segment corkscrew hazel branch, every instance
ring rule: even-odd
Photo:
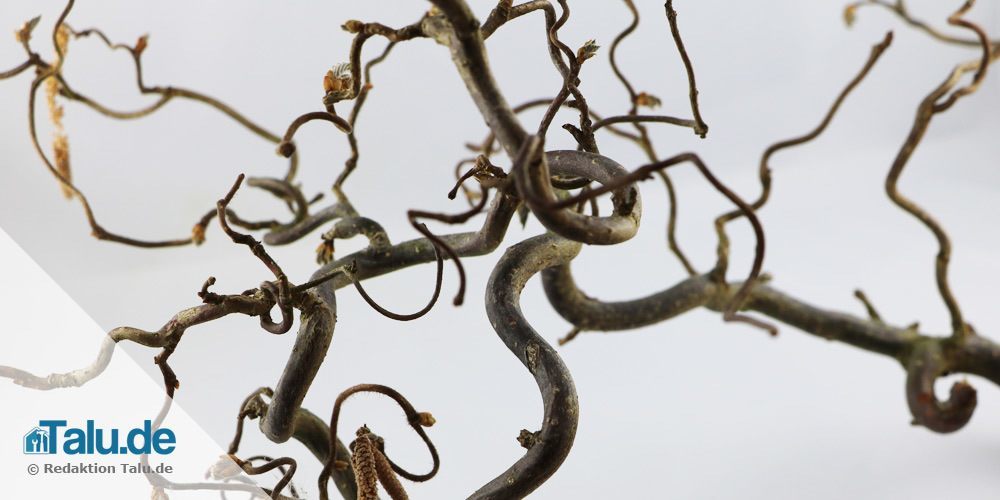
[[[938,244],[938,251],[935,262],[935,277],[939,293],[949,312],[953,336],[960,340],[971,334],[949,283],[948,272],[951,254],[951,241],[943,226],[926,211],[899,191],[898,181],[916,149],[927,131],[934,116],[949,109],[957,100],[974,92],[985,75],[987,66],[997,58],[996,53],[991,53],[983,37],[984,58],[957,65],[950,73],[947,78],[924,98],[919,105],[910,131],[892,164],[885,181],[885,190],[891,201],[915,218],[932,232]],[[970,72],[974,73],[973,81],[967,86],[952,91],[964,75]],[[966,3],[950,20],[955,20],[969,8],[970,4]]]
[[[612,182],[625,175],[625,169],[609,158],[596,154],[572,151],[562,151],[542,153],[542,139],[538,136],[531,136],[515,159],[512,175],[519,194],[541,223],[550,230],[567,238],[592,244],[610,245],[628,240],[637,233],[641,212],[641,202],[637,190],[629,184]],[[582,177],[602,183],[602,187],[589,192],[587,197],[614,191],[615,210],[611,215],[602,217],[588,216],[564,209],[573,206],[580,201],[579,195],[569,203],[557,199],[549,179],[553,175],[564,175]],[[610,190],[604,188],[612,183],[615,187]]]
[[[43,82],[55,74],[52,68],[43,69],[33,81],[29,90],[28,109],[28,127],[31,140],[36,152],[53,176],[59,181],[60,185],[66,188],[73,198],[79,199],[92,234],[95,238],[143,248],[167,247],[189,245],[197,240],[193,236],[179,239],[152,241],[133,238],[124,236],[106,229],[99,223],[89,201],[83,192],[72,183],[49,158],[43,149],[38,138],[35,112],[36,98],[38,90]]]
[[[304,195],[299,187],[284,179],[260,177],[251,177],[246,179],[248,186],[260,189],[269,193],[286,203],[293,215],[292,221],[282,224],[278,224],[273,227],[267,227],[273,231],[285,229],[299,223],[309,215],[309,209],[310,203],[306,200]]]
[[[265,473],[278,468],[287,468],[282,477],[270,492],[270,498],[276,500],[282,497],[281,492],[291,481],[297,469],[297,462],[293,459],[289,457],[283,457],[271,460],[259,466],[254,466],[251,461],[246,460],[242,460],[237,457],[232,457],[245,473],[249,475],[256,475]]]
[[[630,107],[627,115],[632,116],[637,116],[640,105],[657,104],[659,100],[644,92],[637,92],[619,65],[616,56],[621,43],[636,30],[640,22],[640,15],[632,0],[623,0],[633,19],[613,40],[609,52],[608,60],[614,74],[628,94]],[[695,270],[681,248],[676,236],[676,224],[678,209],[678,202],[672,181],[667,171],[660,171],[658,175],[664,183],[668,193],[669,205],[667,232],[668,247],[690,276],[697,274]],[[642,150],[650,162],[656,162],[660,159],[656,152],[646,127],[640,122],[631,122],[638,134],[637,138],[633,140]]]
[[[245,462],[251,464],[256,461],[273,462],[277,459],[266,455],[255,455],[246,458]],[[287,485],[290,493],[293,498],[301,498],[294,483],[290,479]],[[283,476],[289,473],[285,464],[278,464],[277,467],[279,473]],[[224,495],[225,491],[220,493]],[[278,489],[276,485],[275,490]]]
[[[419,210],[408,210],[407,215],[408,219],[413,227],[433,243],[436,257],[439,263],[439,269],[437,290],[440,290],[440,281],[441,251],[447,254],[454,262],[459,278],[459,287],[453,302],[455,306],[461,305],[464,300],[466,285],[466,279],[464,267],[461,262],[459,253],[444,239],[432,233],[425,224],[416,222],[420,219],[429,219],[450,224],[461,224],[483,211],[486,205],[488,196],[488,187],[484,186],[481,194],[480,201],[477,205],[462,213],[452,215]],[[497,174],[488,169],[480,160],[474,169],[470,171],[470,175],[487,172],[493,175]],[[466,177],[462,177],[456,187],[449,192],[448,197],[453,200],[456,195],[458,186]]]
[[[335,240],[351,238],[360,234],[368,238],[369,248],[375,251],[388,249],[392,244],[385,229],[377,222],[370,218],[360,217],[348,217],[337,222],[332,229],[321,236],[322,242],[317,248],[317,263],[322,265],[328,263],[333,259],[335,247]],[[351,267],[356,268],[353,262]]]
[[[865,293],[862,290],[858,289],[854,291],[854,295],[862,304],[865,308],[869,318],[873,321],[878,322],[882,322],[882,319],[880,315]]]
[[[866,61],[860,70],[845,87],[836,98],[819,124],[806,134],[791,139],[780,141],[768,147],[762,155],[759,164],[759,177],[761,185],[761,192],[757,199],[750,204],[749,211],[756,212],[763,208],[770,196],[772,179],[771,174],[770,158],[776,153],[785,149],[801,145],[812,141],[825,131],[843,103],[853,90],[864,80],[881,56],[890,45],[893,39],[892,32],[888,32],[882,41],[873,47]],[[723,277],[728,266],[728,237],[724,227],[730,222],[745,215],[746,211],[739,209],[721,215],[715,221],[715,227],[722,249],[716,269],[722,271]]]
[[[126,339],[162,349],[155,360],[163,376],[168,398],[155,425],[161,424],[178,383],[168,361],[186,328],[236,312],[265,317],[275,304],[281,309],[282,322],[264,321],[265,330],[288,331],[293,307],[303,312],[296,344],[261,419],[261,430],[274,442],[298,438],[337,476],[335,444],[324,446],[326,457],[317,451],[316,434],[334,444],[337,432],[300,407],[329,345],[335,319],[334,289],[421,263],[437,261],[439,291],[443,252],[456,261],[461,274],[460,299],[465,285],[459,257],[487,254],[497,248],[519,203],[529,204],[549,230],[585,241],[628,238],[637,229],[640,209],[634,183],[655,173],[661,174],[671,200],[667,242],[692,277],[652,296],[615,304],[584,296],[574,285],[567,264],[581,244],[550,234],[514,247],[501,260],[494,275],[519,280],[542,270],[547,295],[557,310],[574,324],[573,332],[630,328],[663,320],[702,305],[731,320],[740,309],[754,310],[810,333],[896,358],[908,371],[907,397],[916,422],[940,433],[959,429],[973,413],[975,393],[967,384],[956,385],[950,400],[941,403],[933,395],[933,381],[947,372],[973,373],[1000,382],[1000,348],[961,322],[950,338],[931,337],[885,324],[871,306],[868,320],[813,307],[767,286],[758,277],[763,250],[762,234],[749,204],[737,202],[693,153],[659,161],[644,124],[654,120],[708,130],[699,112],[692,66],[680,38],[671,2],[664,5],[674,40],[686,69],[693,120],[638,114],[638,107],[655,107],[660,100],[644,92],[636,92],[617,66],[614,51],[639,22],[632,0],[624,2],[633,14],[633,23],[615,39],[610,52],[612,67],[629,94],[631,108],[627,114],[606,119],[603,126],[640,146],[651,163],[630,174],[609,158],[584,152],[544,152],[542,137],[529,137],[504,99],[491,75],[482,41],[507,21],[537,10],[544,11],[548,49],[568,95],[531,103],[551,110],[572,107],[580,111],[580,127],[568,126],[582,150],[597,152],[593,120],[600,121],[579,91],[579,69],[595,48],[588,43],[575,55],[557,36],[571,15],[566,0],[560,0],[561,16],[550,2],[534,1],[519,5],[501,0],[482,27],[461,0],[435,0],[436,7],[408,28],[406,35],[378,23],[355,23],[350,63],[326,81],[326,120],[339,124],[332,105],[348,98],[358,99],[346,124],[354,162],[358,151],[352,130],[370,81],[369,68],[386,55],[397,38],[429,36],[449,47],[460,74],[492,133],[477,151],[486,155],[459,182],[476,176],[483,193],[472,209],[457,216],[410,210],[410,221],[425,237],[392,246],[374,221],[361,218],[339,190],[349,166],[334,185],[341,202],[312,215],[299,188],[293,184],[295,154],[284,180],[273,180],[268,189],[286,201],[294,214],[293,224],[242,220],[227,206],[239,182],[223,202],[197,224],[189,242],[199,243],[210,220],[218,216],[225,231],[237,242],[247,244],[272,271],[278,266],[257,253],[264,247],[251,236],[237,234],[230,225],[252,230],[269,229],[264,242],[277,245],[297,240],[329,220],[340,219],[331,238],[366,234],[370,247],[322,266],[305,285],[292,286],[283,274],[239,296],[209,292],[212,278],[201,289],[202,306],[185,311],[158,332],[124,329],[113,331],[94,365],[78,372],[41,377],[8,367],[0,367],[0,374],[37,388],[52,388],[83,384],[104,369],[115,341]],[[17,36],[28,54],[28,60],[0,77],[12,77],[33,67],[37,68],[29,100],[33,104],[39,85],[58,83],[59,94],[117,118],[135,118],[153,112],[175,96],[200,100],[233,116],[219,101],[180,89],[148,87],[143,83],[140,57],[149,41],[141,37],[134,46],[113,43],[99,30],[72,31],[64,22],[73,2],[68,3],[53,31],[58,57],[50,64],[30,50],[30,30]],[[750,277],[742,283],[727,283],[728,244],[721,233],[716,270],[706,275],[697,274],[677,247],[675,237],[676,195],[662,169],[687,161],[694,163],[711,184],[736,203],[753,226],[759,243]],[[113,111],[73,90],[60,71],[66,53],[59,40],[68,30],[77,37],[95,35],[115,50],[126,50],[133,55],[140,91],[161,95],[151,106],[132,113]],[[519,315],[515,299],[520,290],[492,278],[489,293],[505,299],[491,305],[491,317],[500,335],[537,378],[544,395],[545,376],[555,374],[548,382],[565,383],[558,361]],[[964,19],[970,1],[949,18],[949,23],[974,32],[983,57],[960,66],[920,107],[914,129],[922,135],[931,116],[946,109],[978,88],[997,52],[981,28]],[[541,432],[522,431],[521,441],[529,453],[511,469],[518,474],[494,481],[477,495],[490,496],[491,487],[514,494],[534,489],[559,466],[573,439],[562,428],[553,442],[545,432],[546,421]],[[437,236],[416,221],[419,217],[460,224],[487,208],[489,189],[497,191],[480,231]],[[364,87],[360,76],[361,46],[370,35],[392,39],[387,50],[367,64]],[[514,161],[510,175],[489,163],[495,137]],[[596,197],[613,191],[614,214],[601,218],[594,209]],[[838,99],[821,125],[804,142],[821,132],[854,82]],[[582,189],[577,195],[556,199],[553,189]],[[547,414],[556,407],[574,408],[568,401],[545,401]],[[904,164],[919,140],[906,142],[900,156]],[[780,143],[766,151],[761,168],[769,174],[767,155],[787,146]],[[280,150],[293,154],[292,130]],[[392,481],[375,463],[376,476],[385,484]],[[636,134],[612,127],[611,123],[631,124]],[[379,439],[369,432],[365,438],[378,450]],[[33,121],[29,122],[34,145],[40,151]],[[84,198],[88,220],[99,229]],[[960,87],[961,78],[972,73],[971,83]],[[582,213],[587,201],[593,206],[590,217]],[[859,80],[880,54],[875,51]],[[68,176],[55,176],[66,185]]]
[[[690,105],[694,118],[694,124],[693,128],[696,134],[704,138],[708,131],[708,126],[702,118],[698,103],[698,91],[692,63],[682,40],[677,22],[677,12],[673,7],[673,0],[666,0],[664,6],[671,33],[685,68],[688,80]]]
[[[134,63],[137,85],[140,93],[158,95],[159,99],[148,107],[141,110],[129,112],[116,112],[70,89],[65,80],[61,80],[65,86],[71,99],[76,99],[101,113],[114,118],[129,119],[144,117],[159,109],[168,102],[175,98],[187,99],[207,105],[223,113],[257,136],[275,144],[281,141],[279,137],[243,115],[230,106],[215,98],[192,90],[173,86],[162,87],[156,86],[150,87],[145,83],[141,58],[148,45],[148,35],[140,36],[134,45],[112,42],[109,37],[96,27],[77,31],[69,29],[74,38],[83,38],[95,35],[112,50],[123,50],[129,53]],[[59,78],[63,78],[60,72]]]
[[[558,469],[568,454],[575,438],[579,413],[579,403],[571,375],[557,353],[531,326],[523,316],[520,309],[520,295],[524,285],[533,275],[548,267],[566,263],[579,252],[581,244],[549,233],[529,239],[508,249],[497,263],[486,287],[486,301],[487,315],[495,331],[508,348],[534,377],[542,397],[543,409],[542,425],[536,441],[519,460],[468,498],[479,500],[502,498],[523,498],[536,489]]]
[[[691,128],[696,128],[697,123],[693,120],[659,115],[623,115],[619,116],[615,116],[602,119],[595,123],[593,127],[595,131],[610,125],[620,123],[664,123]]]
[[[277,263],[266,251],[260,241],[247,234],[243,234],[236,231],[229,225],[226,215],[226,209],[245,178],[241,173],[230,190],[223,199],[219,200],[217,204],[218,217],[225,233],[236,243],[248,246],[253,254],[272,272],[277,281],[277,285],[267,282],[261,284],[261,290],[272,298],[278,304],[282,317],[281,323],[274,323],[271,319],[269,313],[262,314],[260,320],[262,328],[272,333],[282,334],[290,330],[292,326],[292,299],[289,288],[289,281],[285,273]]]
[[[480,153],[488,157],[492,157],[495,153],[496,141],[496,136],[491,130],[481,143],[467,143],[466,148],[473,152]],[[548,107],[554,102],[555,98],[541,98],[524,102],[511,109],[517,116],[529,110],[541,107]],[[609,124],[602,127],[616,136],[635,142],[640,140],[639,136]],[[588,106],[588,112],[592,120],[599,121],[603,120],[602,116]],[[571,100],[565,100],[562,104],[563,107],[576,108],[576,102]]]
[[[355,101],[348,119],[351,129],[347,136],[351,150],[351,154],[345,162],[344,170],[338,176],[333,185],[333,190],[341,201],[346,200],[343,190],[343,184],[357,166],[360,157],[360,153],[357,138],[356,124],[361,110],[373,86],[371,79],[371,72],[372,68],[387,59],[397,42],[391,40],[380,55],[370,60],[365,64],[363,72],[364,78],[364,83],[361,87]]]
[[[569,71],[563,75],[563,85],[560,91],[549,105],[538,127],[536,135],[542,139],[546,137],[548,129],[556,114],[571,94],[575,100],[573,106],[579,110],[579,128],[566,124],[563,128],[570,132],[577,141],[581,150],[594,153],[598,151],[588,104],[583,94],[579,89],[579,75],[584,62],[594,56],[599,48],[594,40],[589,40],[578,49],[575,56],[571,53],[568,54],[569,64]],[[561,24],[565,22],[569,15],[568,5],[563,1],[559,1],[563,8],[563,14],[550,31],[550,38],[555,36],[555,32]]]
[[[982,55],[971,82],[966,86],[953,91],[943,102],[935,103],[934,112],[942,112],[954,105],[957,100],[976,91],[986,76],[988,68],[993,58],[993,46],[986,32],[977,24],[962,18],[974,4],[974,0],[968,0],[954,13],[947,20],[949,24],[965,28],[974,32],[981,45]]]
[[[428,313],[436,303],[441,291],[443,274],[443,259],[436,245],[435,250],[437,263],[437,267],[434,290],[428,303],[421,309],[414,313],[408,314],[402,314],[393,312],[379,305],[366,291],[362,285],[360,280],[356,278],[354,271],[357,267],[356,260],[352,265],[348,267],[346,271],[348,275],[352,280],[358,292],[368,305],[384,316],[399,321],[409,321],[417,319]]]
[[[848,4],[844,9],[844,20],[849,27],[854,24],[859,9],[866,6],[875,6],[887,9],[909,25],[942,42],[953,45],[977,48],[981,46],[981,40],[960,38],[945,34],[924,21],[912,16],[907,8],[904,0],[864,0]],[[996,47],[1000,46],[1000,40],[991,40],[990,44]]]
[[[305,445],[321,464],[325,464],[329,457],[329,427],[316,415],[303,408],[298,408],[295,412],[292,437]],[[263,387],[256,390],[246,397],[240,407],[235,435],[225,455],[219,460],[222,466],[235,467],[236,463],[229,458],[238,452],[243,433],[245,419],[257,419],[267,414],[269,404],[262,397],[273,398],[273,390],[267,387]],[[356,480],[351,468],[333,469],[333,479],[345,500],[353,500],[356,496]],[[346,455],[349,451],[338,438],[336,446],[340,453]],[[292,494],[298,496],[292,488]],[[247,461],[254,461],[251,456]]]
[[[448,47],[451,52],[453,61],[472,98],[487,124],[496,134],[500,142],[511,157],[516,154],[527,134],[510,108],[495,81],[487,59],[485,49],[477,20],[465,2],[461,0],[431,0],[440,14],[430,13],[422,19],[422,28],[425,34]]]
[[[535,11],[543,11],[546,38],[546,42],[551,60],[559,74],[564,77],[570,72],[566,62],[563,58],[563,53],[572,58],[572,53],[566,45],[559,40],[556,14],[553,4],[546,0],[533,0],[514,6],[511,0],[500,0],[497,7],[492,11],[480,30],[483,40],[487,39],[500,27],[507,22]]]
[[[291,225],[273,229],[263,236],[263,240],[265,244],[274,246],[285,245],[295,242],[305,237],[326,223],[338,219],[357,216],[357,212],[345,198],[335,203],[307,216],[303,220]]]
[[[964,380],[953,384],[949,399],[944,402],[938,400],[934,390],[934,384],[938,377],[948,372],[949,364],[944,355],[941,343],[928,341],[915,344],[909,360],[906,387],[907,401],[914,418],[914,424],[923,426],[940,433],[950,433],[962,428],[971,418],[977,404],[976,390]]]
[[[719,192],[736,205],[747,218],[755,234],[756,243],[753,263],[747,279],[741,286],[726,309],[723,316],[726,321],[737,321],[746,323],[765,330],[774,335],[778,332],[774,326],[743,315],[738,313],[761,272],[765,250],[765,240],[762,226],[750,206],[714,176],[711,171],[697,155],[692,153],[683,153],[666,160],[643,166],[633,172],[603,181],[603,185],[587,192],[552,203],[549,208],[555,210],[569,207],[581,201],[629,186],[635,182],[649,177],[654,172],[684,163],[692,163],[707,181]],[[719,261],[716,268],[711,274],[716,281],[724,282],[726,268],[728,264],[728,241],[721,237],[718,246]],[[637,200],[632,211],[638,210]]]
[[[295,135],[301,126],[312,121],[325,121],[331,123],[340,131],[346,133],[350,133],[352,129],[351,124],[339,116],[328,111],[316,111],[306,113],[296,118],[288,127],[285,134],[278,145],[278,153],[287,158],[292,156],[296,151],[296,147],[293,141]]]
[[[192,91],[170,87],[164,89],[147,87],[143,84],[140,57],[145,47],[145,38],[140,38],[135,47],[130,47],[123,44],[112,44],[102,32],[93,29],[75,33],[65,22],[75,3],[69,0],[62,11],[53,28],[52,37],[56,52],[56,63],[48,63],[30,49],[30,34],[38,20],[29,21],[17,34],[29,57],[28,61],[14,71],[4,73],[0,79],[16,75],[32,65],[37,68],[37,75],[30,88],[29,97],[29,132],[36,152],[70,197],[79,198],[94,238],[145,248],[178,246],[201,243],[204,234],[196,232],[187,238],[155,241],[144,240],[128,237],[109,231],[99,224],[88,199],[72,182],[65,164],[66,150],[56,150],[56,165],[51,161],[41,148],[37,134],[35,112],[35,101],[38,89],[43,82],[50,81],[49,86],[56,85],[60,95],[72,100],[78,100],[111,117],[125,119],[141,117],[156,110],[173,97],[178,96],[200,101],[218,109],[264,138],[277,142],[278,138],[267,132],[226,105],[210,97]],[[158,93],[162,98],[151,107],[141,112],[117,113],[72,90],[62,73],[62,67],[66,54],[66,38],[71,34],[77,37],[90,35],[95,33],[113,49],[124,48],[131,53],[136,64],[137,80],[142,93]]]

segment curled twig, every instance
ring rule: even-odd
[[[935,276],[938,290],[951,316],[952,335],[960,339],[969,335],[970,331],[964,319],[959,305],[951,290],[948,278],[948,270],[951,253],[951,241],[942,225],[920,206],[899,192],[898,181],[915,150],[928,129],[934,115],[948,109],[958,99],[974,91],[978,85],[974,79],[973,83],[948,94],[966,73],[975,71],[977,75],[983,74],[982,66],[986,61],[979,60],[957,65],[945,80],[925,97],[918,107],[916,115],[909,134],[893,162],[885,181],[885,190],[891,201],[914,217],[932,232],[938,243],[938,251],[935,264]]]
[[[296,118],[288,127],[285,134],[278,145],[278,153],[287,158],[292,156],[296,151],[296,147],[293,141],[294,136],[299,128],[308,122],[317,120],[330,122],[342,132],[346,133],[350,133],[352,129],[351,125],[346,120],[335,114],[325,111],[318,111],[316,112],[308,112]]]
[[[224,232],[231,238],[234,243],[246,245],[250,248],[252,253],[273,273],[278,282],[276,286],[270,283],[264,283],[261,287],[264,292],[273,298],[278,305],[282,315],[281,323],[273,323],[268,313],[261,314],[261,327],[272,333],[282,334],[290,330],[292,325],[292,310],[291,297],[288,279],[284,272],[274,259],[267,253],[262,244],[250,235],[237,232],[227,223],[226,210],[245,177],[241,173],[227,195],[217,203],[218,216]]]
[[[679,164],[689,162],[694,165],[706,180],[719,192],[737,206],[750,223],[755,235],[756,243],[753,263],[747,279],[742,284],[724,313],[724,320],[729,321],[740,321],[763,329],[774,335],[778,332],[774,326],[737,313],[748,296],[761,270],[765,251],[765,239],[762,227],[752,208],[735,193],[719,181],[698,156],[693,153],[682,153],[666,160],[646,165],[588,192],[564,199],[550,206],[555,209],[572,206],[582,200],[616,190],[648,177],[654,172]],[[728,241],[720,238],[718,249],[719,261],[716,268],[712,273],[714,279],[720,282],[724,280],[728,249]]]
[[[970,419],[977,405],[977,398],[975,389],[965,381],[957,382],[952,386],[949,399],[943,402],[938,400],[934,391],[934,381],[950,369],[945,357],[945,353],[939,342],[928,340],[917,344],[907,364],[907,380],[906,387],[907,401],[916,425],[921,425],[938,433],[948,433],[961,429]]]
[[[609,158],[591,153],[572,151],[562,151],[541,153],[542,144],[537,135],[527,141],[515,161],[512,172],[518,191],[525,202],[546,228],[567,238],[592,244],[610,245],[628,240],[637,232],[641,214],[641,201],[637,190],[628,183],[616,182],[627,175],[625,169]],[[552,174],[581,177],[602,183],[602,187],[590,191],[583,197],[577,196],[569,198],[572,202],[557,199],[549,179]],[[614,200],[615,210],[611,215],[602,217],[587,216],[570,210],[561,210],[576,205],[579,200],[615,190]]]
[[[357,291],[368,304],[379,313],[391,319],[399,321],[409,321],[417,319],[428,313],[436,303],[441,291],[444,265],[442,256],[436,246],[435,247],[437,266],[434,290],[428,303],[421,309],[414,313],[408,314],[403,314],[395,313],[383,307],[376,302],[370,296],[365,290],[353,271],[357,267],[356,260],[347,270],[348,275],[352,280]]]
[[[275,499],[282,498],[281,493],[285,487],[289,484],[297,469],[297,462],[293,459],[289,457],[283,457],[271,460],[259,466],[254,466],[250,460],[243,461],[237,457],[232,457],[247,475],[256,475],[265,473],[278,468],[283,469],[283,473],[282,477],[275,485],[270,494],[270,498]]]

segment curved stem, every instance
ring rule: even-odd
[[[568,263],[579,251],[581,244],[550,234],[532,238],[508,249],[498,262],[487,285],[486,304],[487,314],[498,336],[534,377],[542,397],[543,415],[537,437],[524,456],[506,470],[469,497],[476,500],[522,498],[534,491],[558,469],[568,454],[575,438],[579,413],[579,407],[575,387],[569,371],[556,352],[531,326],[520,311],[520,295],[524,285],[535,274],[548,267]]]
[[[948,372],[949,367],[940,343],[927,341],[917,344],[909,361],[906,387],[907,401],[915,423],[939,433],[949,433],[961,429],[970,420],[977,405],[977,397],[975,389],[965,381],[959,381],[953,384],[949,399],[944,402],[938,400],[934,390],[934,384],[938,377]]]
[[[444,14],[444,18],[437,16],[426,16],[423,22],[424,32],[450,48],[455,65],[471,96],[488,125],[496,134],[509,156],[514,157],[527,136],[497,85],[487,60],[478,22],[466,3],[461,0],[430,0]]]
[[[708,126],[702,118],[698,103],[698,96],[699,92],[697,88],[693,67],[682,40],[676,20],[677,16],[677,12],[672,8],[673,0],[666,0],[664,7],[671,33],[685,68],[689,86],[689,97],[691,109],[694,116],[695,125],[693,127],[696,133],[704,138],[708,131]]]
[[[590,153],[574,151],[554,151],[540,154],[540,140],[534,135],[526,144],[524,150],[515,162],[512,172],[516,185],[525,202],[542,224],[551,231],[573,240],[592,244],[609,245],[626,241],[635,235],[638,229],[642,211],[641,200],[637,190],[632,185],[617,182],[628,174],[621,165],[606,157]],[[614,200],[615,209],[613,215],[602,217],[588,216],[567,208],[573,207],[579,200],[567,204],[565,200],[558,200],[550,182],[551,174],[586,178],[601,183],[602,187],[587,193],[615,191]],[[606,188],[614,183],[612,190]]]

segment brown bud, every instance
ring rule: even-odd
[[[205,228],[202,224],[197,224],[192,228],[191,241],[196,245],[201,245],[205,240]]]
[[[323,81],[323,87],[326,95],[323,102],[328,101],[334,103],[355,97],[354,94],[352,68],[350,63],[343,63],[335,66],[325,74]]]
[[[429,427],[433,426],[436,422],[436,420],[431,413],[427,412],[419,412],[419,422],[421,426],[425,427]]]
[[[147,47],[148,43],[148,35],[143,35],[138,38],[134,48],[134,53],[139,57]]]
[[[526,449],[531,449],[537,443],[539,439],[540,431],[532,432],[526,429],[522,429],[517,439],[517,440],[522,447]]]
[[[851,4],[844,8],[843,14],[843,18],[845,23],[848,27],[852,27],[856,19],[856,15],[858,4]]]
[[[364,27],[364,23],[360,21],[356,20],[348,20],[342,25],[342,29],[351,33],[357,33],[361,31]]]
[[[294,143],[287,141],[282,141],[278,146],[277,151],[280,155],[286,158],[291,157],[295,153],[296,149]]]
[[[598,51],[599,47],[594,40],[588,40],[585,44],[578,49],[577,54],[577,63],[582,64],[586,60],[592,58]]]
[[[661,106],[661,100],[657,97],[653,95],[649,94],[645,92],[641,92],[636,95],[635,101],[635,105],[650,108],[655,108]]]
[[[324,239],[316,249],[317,259],[317,264],[327,264],[333,259],[334,253],[334,243],[332,239]]]

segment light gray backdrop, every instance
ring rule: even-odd
[[[586,334],[560,350],[577,383],[582,416],[574,451],[535,498],[995,498],[1000,480],[1000,389],[979,378],[980,405],[971,423],[956,435],[942,436],[909,425],[901,369],[893,361],[784,328],[777,340],[744,326],[725,325],[715,313],[699,311],[631,333]],[[660,154],[695,150],[746,199],[757,195],[757,160],[766,145],[812,128],[888,29],[895,30],[896,41],[819,141],[776,155],[773,201],[760,214],[769,237],[765,267],[782,290],[825,307],[864,314],[851,291],[862,286],[890,322],[944,333],[949,323],[933,282],[934,241],[929,232],[885,199],[883,178],[911,123],[916,105],[956,63],[977,56],[973,50],[943,46],[880,10],[863,10],[854,29],[844,28],[841,2],[676,1],[683,35],[696,69],[709,137],[702,141],[683,128],[651,126]],[[442,470],[434,481],[410,488],[414,498],[460,498],[503,471],[523,453],[514,438],[520,428],[537,428],[542,410],[534,382],[490,329],[480,297],[497,254],[465,261],[470,279],[467,304],[457,309],[445,300],[419,322],[397,323],[375,314],[349,287],[339,293],[339,319],[332,349],[304,405],[325,418],[338,392],[362,381],[391,384],[439,419],[430,432],[442,454]],[[323,72],[346,58],[351,37],[338,26],[352,18],[398,26],[417,20],[429,4],[414,1],[342,2],[183,2],[80,1],[69,20],[75,27],[99,26],[118,42],[151,33],[144,60],[148,84],[188,86],[218,97],[277,132],[302,112],[320,109]],[[244,247],[234,246],[213,226],[203,247],[147,251],[93,240],[77,203],[67,203],[29,144],[25,116],[29,75],[0,83],[0,224],[106,329],[126,324],[155,330],[178,310],[198,303],[195,293],[209,274],[219,278],[218,290],[236,292],[255,286],[269,275]],[[143,238],[182,237],[240,173],[275,176],[285,170],[272,147],[211,109],[178,99],[147,120],[115,122],[71,102],[65,111],[75,177],[107,228]],[[363,157],[347,188],[360,212],[383,222],[396,242],[417,236],[404,217],[409,207],[458,211],[464,204],[446,200],[453,162],[467,153],[462,143],[481,139],[486,130],[444,48],[420,39],[400,45],[375,73],[375,86],[358,127]],[[998,336],[998,200],[998,80],[991,75],[980,92],[936,119],[901,182],[901,188],[947,224],[955,243],[952,283],[970,321],[985,335]],[[221,444],[229,441],[240,399],[258,386],[275,384],[293,337],[268,335],[252,319],[231,318],[189,331],[171,362],[183,383],[177,399]],[[628,299],[664,288],[684,275],[665,247],[666,200],[662,185],[649,181],[642,188],[646,208],[639,237],[621,246],[585,249],[574,265],[582,288],[603,299]],[[644,22],[620,50],[621,62],[638,88],[660,96],[666,114],[688,115],[686,81],[659,2],[640,1]],[[561,84],[545,52],[542,18],[534,14],[503,27],[487,44],[496,77],[511,103],[554,95]],[[561,38],[574,47],[593,37],[603,48],[599,58],[585,65],[582,88],[597,111],[610,116],[627,108],[627,98],[608,67],[605,49],[630,19],[620,2],[578,2]],[[135,108],[151,101],[137,93],[128,56],[88,39],[72,43],[65,73],[76,88],[118,109]],[[673,174],[680,194],[679,240],[700,270],[707,270],[715,257],[711,219],[730,206],[691,169],[682,166]],[[386,438],[397,461],[419,471],[430,467],[426,453],[394,407],[379,397],[350,402],[341,421],[345,432],[367,422]],[[297,137],[306,194],[326,190],[348,154],[345,138],[324,124],[306,126]],[[425,265],[367,283],[372,294],[394,310],[415,310],[427,301],[434,270]],[[242,451],[299,457],[298,484],[314,494],[317,465],[299,444],[272,445],[251,428]],[[7,1],[0,8],[0,28],[11,30],[41,12],[40,32],[51,28],[61,1]],[[541,334],[553,342],[569,328],[549,307],[536,281],[526,287],[522,308]],[[316,237],[272,252],[298,283],[312,273]],[[234,204],[247,217],[283,211],[272,198],[246,190]],[[746,271],[753,242],[744,223],[733,224],[735,276]],[[601,151],[631,168],[642,164],[640,152],[607,136]],[[910,9],[939,26],[958,2],[919,1]],[[11,36],[0,44],[0,67],[14,66],[23,56]],[[996,32],[1000,7],[984,2],[971,15]],[[542,231],[535,222],[512,228],[502,248]],[[127,348],[158,379],[151,349]],[[554,127],[550,147],[570,147],[569,137]],[[359,249],[361,241],[338,243],[338,255]],[[457,280],[448,266],[444,294],[450,297]],[[476,14],[486,16],[491,2],[475,1]],[[373,39],[365,55],[376,54],[384,42]]]

